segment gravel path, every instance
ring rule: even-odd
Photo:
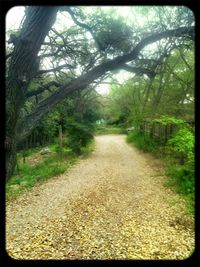
[[[16,200],[6,205],[6,246],[8,254],[12,257],[18,259],[183,259],[189,257],[194,249],[194,224],[193,219],[185,214],[185,203],[180,197],[163,186],[164,179],[163,170],[161,163],[149,155],[144,154],[126,143],[124,135],[107,135],[96,137],[96,150],[89,156],[81,160],[66,173],[51,179],[40,186],[36,186],[30,191],[23,194]]]

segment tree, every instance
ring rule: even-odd
[[[6,82],[6,136],[5,140],[6,158],[6,177],[10,177],[14,170],[16,163],[16,129],[20,111],[24,103],[26,91],[38,68],[37,56],[43,42],[47,34],[55,20],[58,7],[37,7],[33,6],[26,9],[26,18],[20,33],[19,36],[12,40],[14,47],[10,60]]]
[[[194,26],[190,23],[186,23],[182,27],[167,29],[159,29],[155,32],[141,33],[136,36],[128,25],[120,18],[119,19],[109,18],[108,14],[104,13],[99,8],[97,14],[88,15],[84,7],[56,7],[28,6],[25,13],[26,17],[19,33],[14,39],[10,37],[10,42],[13,44],[14,48],[8,58],[8,67],[6,91],[6,138],[5,142],[6,150],[6,177],[8,178],[12,175],[16,162],[16,155],[15,151],[17,142],[21,142],[36,126],[44,116],[73,92],[77,90],[82,90],[92,83],[97,81],[116,69],[133,67],[135,72],[146,73],[152,77],[152,72],[145,68],[143,62],[149,60],[141,55],[141,51],[150,44],[165,39],[172,43],[179,39],[183,43],[194,37]],[[52,27],[58,10],[69,14],[74,24],[66,30],[59,32]],[[29,114],[21,117],[21,113],[28,98],[35,96],[36,98],[41,94],[41,100],[33,106]],[[43,64],[45,58],[49,58],[52,64],[52,68],[48,69],[39,69]],[[39,86],[35,90],[29,91],[31,86],[36,79]],[[52,72],[54,78],[48,83],[43,83],[45,76],[45,80]],[[63,81],[58,76],[58,72],[63,73]],[[88,38],[86,33],[90,32],[92,38]],[[50,91],[50,94],[45,94],[46,89]],[[133,64],[127,66],[128,61]],[[116,29],[120,29],[117,33]]]
[[[162,67],[158,73],[158,70],[156,74],[153,78],[143,77],[137,75],[130,79],[122,85],[111,85],[110,94],[108,97],[107,110],[111,121],[121,122],[125,125],[135,124],[146,117],[151,118],[157,117],[164,115],[179,117],[185,120],[194,120],[194,54],[193,45],[191,45],[190,49],[182,47],[174,49],[171,54],[162,62]]]

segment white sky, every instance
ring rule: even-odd
[[[11,29],[13,30],[18,29],[22,18],[23,18],[24,14],[24,6],[16,6],[18,7],[14,7],[9,10],[6,15],[6,30]]]

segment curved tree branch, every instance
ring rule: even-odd
[[[126,64],[125,63],[122,67],[122,69],[126,70],[126,71],[134,73],[140,75],[146,74],[149,78],[154,77],[156,74],[154,70],[152,70],[145,68],[133,67]]]
[[[81,76],[62,86],[59,91],[56,92],[46,99],[41,102],[32,113],[25,118],[21,123],[18,128],[19,141],[23,140],[37,124],[37,122],[55,106],[59,103],[65,98],[72,92],[76,90],[81,90],[100,77],[109,71],[112,71],[123,67],[124,64],[133,60],[137,59],[139,53],[144,47],[161,39],[174,36],[175,37],[194,37],[194,27],[186,28],[188,27],[183,27],[173,30],[169,30],[164,32],[152,34],[151,36],[145,38],[140,42],[136,46],[130,53],[120,56],[108,61],[101,64],[95,67],[87,73]]]

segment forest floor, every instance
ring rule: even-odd
[[[80,160],[65,173],[51,179],[23,194],[16,199],[7,203],[6,208],[6,248],[9,255],[16,259],[184,259],[190,256],[194,249],[194,218],[186,213],[186,205],[184,200],[168,188],[163,186],[165,180],[164,169],[160,160],[153,158],[150,154],[145,154],[125,142],[125,135],[102,135],[96,137],[96,146],[94,151],[87,157]]]

